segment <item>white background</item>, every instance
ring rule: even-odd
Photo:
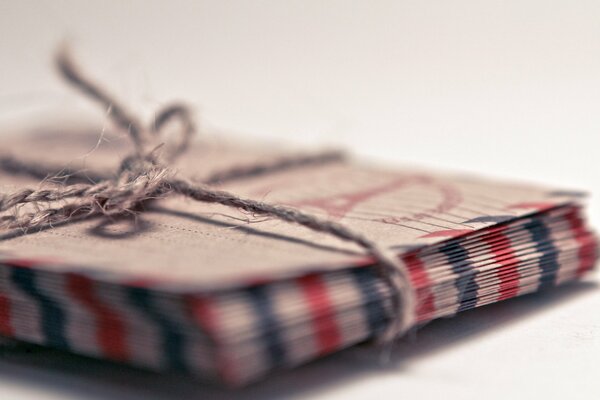
[[[100,119],[103,115],[62,85],[51,66],[51,55],[59,42],[68,40],[84,65],[143,115],[149,116],[154,108],[172,99],[183,99],[197,106],[205,131],[228,131],[254,138],[274,139],[302,144],[334,144],[375,159],[475,172],[506,178],[532,181],[592,192],[590,207],[593,224],[600,227],[600,174],[597,160],[600,148],[600,1],[401,0],[397,1],[163,1],[1,1],[0,10],[0,135],[16,126],[53,117],[59,110]],[[377,352],[359,348],[275,377],[240,393],[224,393],[175,377],[163,377],[48,352],[30,355],[10,354],[0,359],[0,399],[101,398],[202,398],[213,397],[390,398],[600,398],[600,295],[594,278],[587,282],[543,295],[510,301],[427,326],[413,341],[403,341],[391,365],[383,366],[375,360]]]

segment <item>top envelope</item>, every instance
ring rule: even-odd
[[[208,290],[301,275],[309,271],[323,271],[350,267],[372,262],[360,248],[327,235],[274,219],[254,216],[229,207],[206,204],[174,196],[146,204],[145,209],[128,218],[113,219],[95,218],[26,233],[18,230],[0,233],[0,258],[42,260],[49,270],[88,271],[99,279],[118,282],[144,280],[163,283],[165,289],[182,290],[191,288]],[[220,183],[215,186],[241,196],[293,207],[320,217],[336,221],[401,254],[408,250],[430,245],[536,212],[567,204],[577,204],[580,194],[525,185],[487,180],[476,177],[394,167],[380,167],[350,160],[338,160],[318,165],[306,165]],[[0,151],[31,163],[52,165],[71,169],[109,174],[117,168],[121,159],[132,151],[124,135],[99,134],[99,129],[71,129],[6,136],[0,143]],[[199,183],[217,172],[240,166],[248,166],[297,155],[294,151],[265,146],[242,144],[234,140],[205,138],[195,142],[174,167],[178,175]],[[38,188],[50,184],[22,173],[17,175],[0,171],[0,194],[24,187]]]

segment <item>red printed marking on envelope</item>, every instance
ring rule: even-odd
[[[308,199],[292,203],[290,205],[299,206],[308,206],[322,209],[332,218],[341,219],[349,212],[353,210],[356,206],[374,197],[393,191],[409,184],[415,180],[413,176],[408,178],[400,178],[388,183],[371,188],[360,190],[355,192],[339,194],[334,196],[312,199]]]
[[[358,206],[376,197],[401,189],[406,189],[419,185],[426,185],[431,187],[435,191],[440,193],[442,198],[439,204],[412,214],[408,219],[421,219],[427,216],[431,213],[440,213],[448,211],[458,205],[462,201],[462,197],[456,189],[448,186],[439,184],[429,177],[425,176],[409,176],[395,179],[389,182],[369,188],[331,196],[306,199],[290,203],[289,205],[300,207],[311,207],[321,209],[331,218],[336,219],[340,219],[344,217]],[[373,221],[394,224],[402,221],[397,217],[392,215],[384,218],[374,218]]]

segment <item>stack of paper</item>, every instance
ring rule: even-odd
[[[377,337],[390,324],[392,291],[371,259],[359,248],[326,235],[276,220],[244,214],[237,210],[172,197],[151,204],[134,216],[115,220],[97,218],[36,231],[0,232],[0,335],[159,370],[175,370],[240,385],[255,380],[274,368],[290,367]],[[304,166],[223,183],[219,187],[246,197],[287,205],[343,224],[394,251],[408,267],[416,293],[418,325],[434,319],[578,279],[593,267],[597,257],[597,241],[584,223],[579,193],[403,168],[390,169],[344,161],[315,166]],[[48,132],[43,135],[7,138],[0,148],[31,162],[68,166],[70,170],[110,171],[129,150],[121,137],[105,137],[100,143],[95,135]],[[200,181],[220,170],[277,158],[289,153],[204,139],[193,147],[177,167],[180,175]],[[0,193],[8,193],[19,187],[39,187],[39,180],[19,171],[0,170]]]

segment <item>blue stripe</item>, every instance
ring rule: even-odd
[[[258,285],[245,290],[249,296],[252,305],[255,310],[255,315],[258,319],[258,325],[262,331],[262,338],[265,344],[268,357],[272,366],[276,366],[285,365],[286,357],[286,351],[280,333],[276,316],[265,285]]]
[[[365,310],[367,323],[372,334],[376,335],[385,328],[388,323],[390,318],[386,313],[383,300],[377,288],[378,283],[381,279],[373,268],[353,268],[349,271],[361,293],[362,300],[362,304]]]
[[[557,250],[551,239],[549,229],[544,224],[534,221],[532,221],[524,225],[524,226],[530,233],[535,244],[536,250],[542,254],[539,260],[541,271],[539,290],[546,289],[554,286],[559,266],[557,258]]]
[[[33,270],[25,268],[12,268],[11,275],[11,281],[36,302],[41,312],[41,328],[47,344],[53,346],[68,350],[70,347],[64,333],[66,317],[64,312],[55,301],[37,289],[35,279],[35,274]]]
[[[458,277],[455,282],[455,286],[458,292],[458,304],[459,302],[458,312],[464,311],[475,307],[477,302],[477,291],[479,287],[476,282],[476,273],[465,249],[459,242],[449,243],[441,247],[440,250],[446,257],[453,271]]]
[[[127,292],[130,303],[133,305],[158,326],[161,333],[163,355],[167,363],[168,368],[177,371],[187,372],[188,370],[183,356],[184,348],[184,338],[182,334],[178,332],[177,326],[164,316],[162,312],[154,306],[150,292],[147,288],[133,287],[128,287]]]

